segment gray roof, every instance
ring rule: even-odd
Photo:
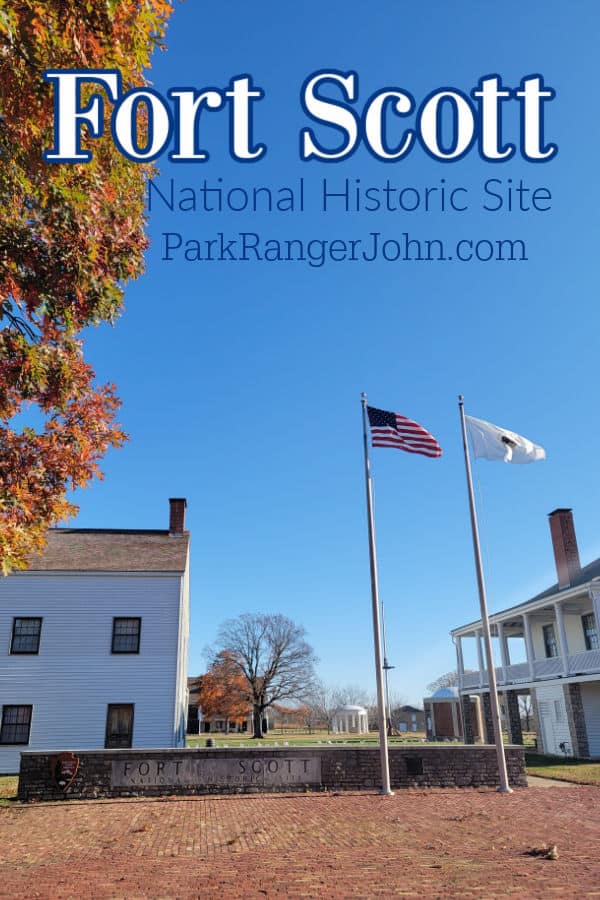
[[[458,696],[458,690],[456,687],[448,686],[438,689],[432,696],[433,699],[456,699]]]
[[[490,613],[490,616],[502,615],[506,613],[517,612],[532,603],[546,599],[550,600],[567,590],[586,585],[594,579],[600,578],[600,557],[580,569],[578,575],[567,585],[560,587],[557,582],[548,588],[525,601],[513,606]],[[482,619],[477,619],[456,628],[452,629],[452,633],[477,624]]]
[[[600,577],[600,557],[587,565],[581,568],[578,574],[569,585],[559,589],[558,582],[525,602],[528,603],[550,597],[563,591],[567,588],[573,588],[586,584],[595,578]],[[522,603],[517,606],[524,606],[526,603]]]
[[[48,531],[46,545],[42,552],[30,559],[28,570],[33,572],[56,571],[182,572],[186,569],[190,533],[173,534],[163,530],[132,530],[55,528]]]

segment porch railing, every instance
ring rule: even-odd
[[[512,664],[504,669],[504,674],[503,679],[504,683],[526,682],[530,680],[530,672],[529,663],[525,662],[525,663]]]
[[[600,672],[600,648],[569,655],[567,659],[568,668],[566,673],[563,657],[555,657],[533,660],[533,680],[542,680],[567,674],[572,675]],[[506,685],[531,682],[530,666],[528,662],[524,662],[504,667],[496,667],[496,677],[498,685]],[[473,671],[462,674],[460,686],[462,690],[488,686],[487,671]]]
[[[591,672],[600,672],[600,649],[586,651],[571,655],[569,655],[568,660],[569,674],[577,674]]]
[[[476,672],[468,672],[463,674],[461,680],[461,688],[468,688],[479,687],[480,683],[480,674],[477,670]]]
[[[552,657],[534,661],[534,674],[536,678],[549,678],[564,674],[564,665],[562,657]]]

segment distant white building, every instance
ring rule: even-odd
[[[136,530],[63,528],[49,530],[46,549],[32,560],[28,570],[11,574],[0,581],[0,773],[18,772],[22,750],[72,750],[111,747],[184,747],[187,706],[187,664],[189,621],[189,535],[185,530],[185,499],[171,499],[169,530]]]
[[[558,578],[556,584],[526,602],[490,615],[491,636],[496,639],[496,678],[501,699],[506,711],[506,723],[512,742],[522,742],[518,695],[530,694],[532,701],[539,749],[549,754],[600,758],[600,558],[581,568],[571,509],[557,509],[550,514],[550,528]],[[484,662],[481,620],[452,630],[457,653],[461,702],[466,740],[473,740],[472,707],[468,697],[478,696],[482,698],[484,726],[488,741],[493,740],[487,669]],[[463,660],[465,645],[470,640],[475,642],[478,663],[476,671],[465,671]],[[525,652],[525,660],[515,661],[510,647],[518,641]]]
[[[365,734],[369,732],[368,719],[368,713],[366,709],[358,705],[349,704],[341,707],[336,710],[332,717],[332,729],[333,733],[350,733]]]

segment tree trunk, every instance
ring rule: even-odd
[[[262,712],[260,707],[255,706],[253,710],[253,739],[263,739],[262,726]]]

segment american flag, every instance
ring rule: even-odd
[[[394,447],[412,453],[416,453],[434,458],[442,456],[442,449],[432,435],[422,426],[408,418],[399,414],[382,410],[368,406],[367,409],[373,447]]]

